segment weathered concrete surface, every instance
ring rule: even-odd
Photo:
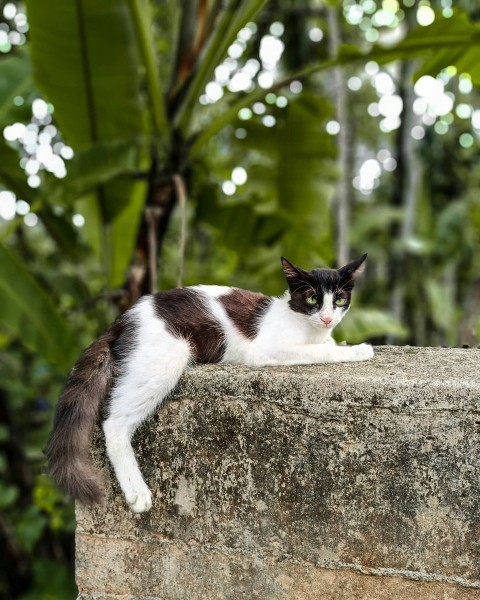
[[[184,378],[175,395],[136,436],[135,445],[141,467],[155,496],[152,512],[139,516],[129,513],[110,474],[98,434],[95,455],[108,480],[108,500],[106,506],[77,510],[77,580],[83,600],[130,600],[229,599],[244,598],[312,600],[414,600],[468,600],[480,597],[480,350],[379,348],[374,359],[368,363],[256,369],[210,366],[193,369]]]

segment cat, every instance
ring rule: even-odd
[[[103,497],[103,483],[90,458],[90,443],[102,400],[108,398],[108,417],[103,423],[107,453],[129,508],[136,513],[148,511],[152,505],[152,497],[140,471],[131,444],[132,436],[140,424],[149,417],[175,387],[183,372],[192,364],[211,363],[241,364],[253,367],[360,361],[374,357],[371,345],[337,346],[332,337],[333,328],[342,320],[350,306],[353,287],[364,266],[365,254],[339,269],[304,270],[281,258],[288,289],[282,297],[269,297],[262,294],[231,287],[201,285],[162,292],[143,297],[123,315],[83,353],[71,372],[57,406],[53,430],[46,451],[50,474],[60,487],[83,504],[99,503]]]

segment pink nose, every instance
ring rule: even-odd
[[[325,316],[321,318],[321,321],[326,325],[327,325],[331,323],[333,319],[331,317]]]

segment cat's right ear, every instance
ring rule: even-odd
[[[291,263],[284,257],[281,257],[282,266],[288,283],[296,280],[303,274],[302,270]]]
[[[354,284],[359,277],[363,272],[365,268],[365,261],[367,257],[367,254],[363,254],[363,255],[356,259],[355,259],[343,267],[338,270],[342,283],[343,287],[347,289],[347,286],[353,288]]]

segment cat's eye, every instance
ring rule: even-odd
[[[306,302],[310,305],[315,305],[317,304],[317,300],[316,296],[310,296],[306,298]]]
[[[347,302],[346,298],[338,297],[340,298],[336,298],[334,302],[336,306],[341,307],[345,306],[347,303]]]

